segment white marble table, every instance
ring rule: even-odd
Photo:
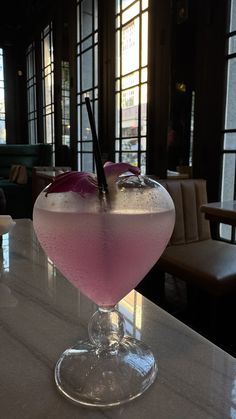
[[[129,333],[141,338],[151,347],[159,362],[159,375],[155,383],[139,398],[122,406],[108,409],[93,409],[73,405],[59,394],[54,383],[53,373],[55,363],[62,352],[79,338],[87,338],[87,321],[95,309],[94,304],[84,297],[58,273],[53,265],[47,259],[37,243],[30,220],[19,220],[10,234],[3,237],[2,258],[2,270],[0,284],[0,419],[98,419],[102,418],[147,419],[177,419],[236,418],[236,360],[134,291],[121,302],[120,307],[126,316]]]

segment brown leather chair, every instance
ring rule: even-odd
[[[159,181],[168,191],[174,201],[176,213],[176,218],[175,227],[169,245],[159,260],[158,265],[162,270],[185,280],[185,281],[205,290],[214,295],[221,296],[236,290],[236,246],[228,243],[212,239],[211,236],[209,222],[205,219],[204,215],[200,210],[200,206],[207,202],[206,181],[201,179],[188,179],[184,180],[169,180]]]
[[[187,285],[188,290],[201,290],[209,297],[210,319],[208,319],[212,333],[216,333],[217,322],[216,318],[220,311],[220,302],[222,297],[236,295],[236,246],[225,242],[214,240],[211,237],[209,222],[205,219],[204,215],[200,210],[200,206],[207,202],[206,180],[200,179],[184,179],[182,180],[158,180],[167,190],[174,201],[176,213],[176,220],[174,230],[168,246],[155,266],[153,271],[157,272],[168,273],[185,281]],[[151,294],[154,295],[155,281],[156,277],[152,271],[151,283],[152,281]],[[200,305],[200,300],[195,302],[193,298],[190,302]],[[147,290],[150,283],[148,278],[145,285]],[[159,279],[158,290],[155,292],[160,292],[160,276]],[[189,296],[194,294],[189,293]]]

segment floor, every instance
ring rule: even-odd
[[[220,313],[220,320],[217,326],[217,332],[218,336],[216,341],[209,331],[207,324],[207,309],[209,309],[209,305],[207,301],[203,301],[203,297],[201,295],[197,305],[201,314],[193,315],[190,312],[188,304],[188,295],[185,282],[166,274],[165,283],[165,302],[161,304],[164,309],[183,322],[207,338],[215,343],[236,358],[236,348],[235,325],[235,298],[231,299],[231,301],[227,300],[220,308],[224,314]]]

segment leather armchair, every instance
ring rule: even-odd
[[[185,280],[185,281],[205,290],[213,295],[220,296],[236,290],[236,246],[228,243],[212,239],[211,236],[209,222],[205,219],[204,214],[200,212],[200,206],[207,202],[206,181],[201,179],[188,179],[184,180],[169,180],[160,182],[168,191],[172,197],[176,210],[176,221],[174,231],[168,246],[159,260],[158,265],[162,270]]]
[[[207,297],[208,313],[208,317],[203,320],[209,323],[211,336],[216,336],[217,332],[218,320],[222,313],[223,307],[222,302],[236,295],[236,245],[212,239],[211,235],[209,221],[205,219],[204,214],[200,210],[200,206],[207,202],[207,198],[206,181],[202,179],[185,179],[183,180],[158,180],[168,191],[174,201],[176,212],[176,220],[174,230],[168,246],[151,272],[144,281],[144,293],[149,290],[149,295],[145,294],[155,301],[154,295],[160,293],[156,301],[163,304],[164,296],[160,294],[164,291],[164,274],[168,273],[185,281],[187,286],[188,294],[188,305],[192,311],[197,307],[198,312],[203,311],[200,298],[198,299],[199,294],[203,293]],[[142,282],[139,289],[142,293]]]

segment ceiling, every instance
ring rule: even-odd
[[[18,40],[34,26],[35,22],[40,21],[40,17],[45,16],[45,10],[47,10],[53,2],[53,0],[5,0],[1,7],[0,35],[0,43],[4,44],[8,44]]]

